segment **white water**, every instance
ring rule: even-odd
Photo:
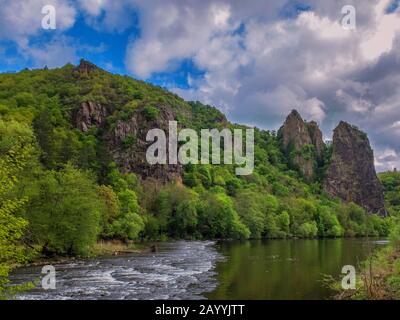
[[[218,260],[222,259],[221,255],[217,252],[212,241],[178,241],[161,243],[158,247],[159,252],[127,255],[117,257],[97,259],[64,264],[54,265],[56,269],[56,290],[45,290],[40,287],[19,296],[18,299],[202,299],[205,292],[209,292],[215,289],[217,285],[214,268]],[[13,283],[32,281],[41,277],[41,267],[29,267],[16,270],[11,279]]]

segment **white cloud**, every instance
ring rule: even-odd
[[[79,4],[81,5],[82,9],[86,11],[89,15],[97,17],[98,16],[99,16],[106,7],[106,5],[110,2],[106,0],[79,0]]]
[[[87,23],[98,31],[119,32],[125,31],[128,28],[136,23],[136,19],[134,15],[134,10],[136,6],[135,1],[131,0],[77,0],[79,8],[85,17]]]
[[[379,152],[378,156],[375,157],[375,167],[376,167],[378,171],[384,171],[398,169],[400,168],[400,160],[399,153],[394,150],[394,149],[387,148]]]
[[[77,13],[71,1],[55,0],[0,0],[0,40],[7,40],[15,43],[20,57],[27,61],[32,61],[34,66],[59,66],[66,62],[76,60],[75,53],[76,49],[65,38],[62,34],[74,25]],[[56,13],[56,30],[44,30],[42,27],[42,20],[44,16],[41,9],[47,5],[51,5],[55,7]],[[8,57],[3,61],[7,64],[11,64],[15,62]],[[45,39],[41,41],[36,39],[41,38]],[[31,42],[35,37],[35,43]]]
[[[336,96],[338,101],[345,106],[348,111],[351,112],[355,112],[363,114],[365,114],[374,109],[374,105],[369,100],[361,98],[363,97],[361,96],[355,97],[355,96],[347,93],[342,89],[338,89],[336,92]]]
[[[395,36],[400,30],[400,18],[399,14],[385,14],[386,9],[392,1],[390,0],[384,0],[379,2],[375,9],[375,26],[369,30],[365,37],[362,41],[361,46],[362,53],[366,59],[375,59],[384,53],[388,52],[392,49],[393,43]]]
[[[221,13],[213,16],[213,1],[202,1],[201,6],[192,2],[182,7],[175,1],[163,2],[157,5],[170,18],[160,22],[161,16],[145,7],[140,7],[144,20],[141,24],[143,36],[131,44],[127,53],[128,66],[133,73],[148,78],[152,73],[172,69],[181,59],[192,59],[198,68],[206,72],[202,78],[191,78],[191,89],[172,89],[187,98],[200,100],[220,107],[233,121],[253,124],[272,129],[277,129],[288,112],[296,107],[306,119],[320,121],[327,137],[334,126],[343,119],[361,126],[370,135],[381,169],[390,167],[391,163],[384,164],[385,158],[381,150],[392,149],[397,151],[396,156],[400,154],[400,147],[393,137],[394,130],[387,121],[400,121],[399,99],[389,99],[397,96],[395,87],[400,85],[400,74],[390,62],[395,61],[400,65],[399,50],[395,40],[400,28],[400,10],[390,14],[385,13],[390,1],[375,1],[341,1],[331,2],[309,1],[312,11],[304,12],[291,19],[282,19],[279,15],[282,6],[272,5],[275,11],[266,13],[261,10],[259,1],[245,11],[239,10],[237,2],[220,1]],[[357,30],[344,30],[341,25],[341,7],[348,4],[354,5],[357,13]],[[241,32],[234,32],[241,25]],[[388,110],[383,110],[382,105],[386,105]]]
[[[42,46],[31,46],[26,54],[27,54],[28,58],[32,59],[35,67],[44,68],[42,67],[46,66],[50,68],[60,67],[68,63],[75,63],[79,59],[76,53],[78,49],[72,44],[68,38],[64,37],[60,37]]]
[[[140,28],[140,35],[130,38],[126,52],[126,67],[136,76],[147,78],[158,72],[174,71],[184,59],[189,59],[203,72],[201,76],[189,75],[190,89],[173,88],[175,92],[189,99],[197,99],[221,108],[232,121],[251,124],[271,129],[277,129],[291,108],[297,108],[304,118],[318,120],[329,137],[334,126],[342,119],[357,125],[370,134],[379,169],[388,168],[400,157],[399,131],[400,115],[400,8],[390,14],[385,13],[390,0],[343,0],[331,1],[303,0],[310,5],[311,10],[283,19],[282,12],[294,13],[296,9],[290,1],[272,0],[253,0],[249,2],[238,0],[119,0],[77,0],[77,4],[88,24],[97,30],[113,32],[125,31],[134,25]],[[77,46],[62,38],[51,41],[43,47],[29,45],[30,37],[39,33],[40,23],[36,13],[38,4],[56,3],[63,14],[59,25],[62,30],[69,28],[75,22],[76,12],[70,1],[52,0],[30,0],[22,1],[0,0],[0,37],[16,41],[38,64],[45,63],[57,65],[61,61],[76,57]],[[349,4],[356,8],[357,20],[357,30],[344,30],[341,25],[341,7]]]
[[[51,5],[55,7],[56,11],[57,31],[61,32],[73,26],[76,16],[76,11],[71,1],[53,0],[2,0],[0,6],[0,39],[4,40],[5,39],[15,41],[22,46],[26,47],[28,44],[30,36],[37,35],[41,32],[55,32],[53,31],[46,31],[42,29],[41,24],[44,16],[41,12],[43,7],[46,5]]]
[[[185,2],[177,1],[138,1],[138,5],[141,17],[140,24],[142,35],[140,39],[132,42],[128,48],[126,62],[128,68],[137,75],[144,78],[148,77],[153,73],[168,70],[177,61],[188,58],[192,58],[200,51],[212,41],[214,36],[219,35],[223,35],[227,32],[231,32],[239,26],[231,22],[231,6],[227,3],[220,3],[202,2],[194,6],[192,1]]]

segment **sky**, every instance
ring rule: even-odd
[[[164,87],[188,100],[196,100],[215,106],[225,113],[230,121],[272,130],[278,129],[289,112],[295,107],[305,119],[318,121],[326,139],[332,139],[332,130],[342,119],[357,126],[368,134],[375,154],[375,164],[378,171],[400,168],[400,0],[249,0],[38,0],[0,0],[0,72],[12,72],[27,68],[59,67],[69,63],[77,64],[82,57],[110,72],[127,75]],[[56,14],[56,29],[44,29],[42,8],[47,5],[54,6]],[[344,28],[342,8],[347,5],[355,7],[355,29]]]

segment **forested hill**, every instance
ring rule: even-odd
[[[5,264],[33,254],[88,255],[98,239],[112,239],[129,240],[175,238],[248,238],[327,237],[378,235],[387,235],[390,219],[382,219],[380,215],[386,215],[381,187],[375,173],[371,148],[365,134],[349,124],[341,123],[335,131],[336,139],[331,146],[324,145],[317,123],[303,121],[297,112],[292,112],[279,132],[255,129],[255,170],[250,176],[235,176],[234,165],[165,165],[151,166],[146,162],[145,152],[149,144],[144,138],[150,128],[167,129],[169,120],[177,120],[179,128],[238,128],[242,126],[229,123],[224,115],[215,108],[196,102],[187,102],[166,90],[126,76],[113,75],[82,59],[79,66],[67,65],[58,69],[27,70],[0,75],[0,224],[0,245],[0,263]]]

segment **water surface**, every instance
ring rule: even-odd
[[[219,262],[216,269],[219,284],[216,290],[206,294],[207,298],[216,299],[330,299],[334,293],[325,286],[322,281],[325,275],[340,276],[343,265],[352,265],[356,267],[374,250],[380,246],[385,245],[388,241],[365,239],[338,239],[296,240],[273,240],[221,243],[218,249],[227,259],[223,262]]]
[[[56,273],[56,290],[44,290],[40,287],[19,296],[20,299],[164,299],[204,299],[203,293],[215,289],[217,285],[214,268],[218,259],[223,258],[215,249],[213,241],[178,241],[174,242],[166,242],[158,244],[158,252],[125,255],[114,257],[85,260],[55,265]],[[41,267],[27,267],[16,270],[12,277],[12,282],[17,283],[31,281],[41,276]]]
[[[323,275],[340,276],[343,265],[357,265],[363,260],[377,247],[382,247],[387,242],[368,239],[326,239],[322,240],[273,240],[230,242],[194,241],[172,241],[158,244],[159,251],[80,261],[55,265],[57,282],[55,290],[44,290],[40,287],[19,296],[20,299],[206,299],[329,299],[333,293],[322,284]],[[12,276],[12,283],[31,281],[40,277],[41,267],[27,267],[16,270]]]

